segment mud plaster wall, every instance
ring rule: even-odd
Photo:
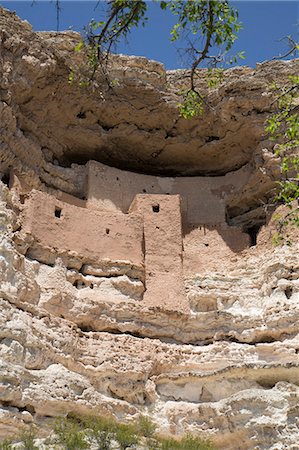
[[[55,252],[74,252],[91,262],[107,259],[114,260],[126,260],[138,265],[146,258],[147,274],[154,272],[150,263],[149,243],[157,239],[156,256],[169,271],[157,269],[160,274],[160,279],[164,278],[168,285],[173,285],[175,296],[169,291],[169,297],[181,298],[182,260],[183,264],[184,276],[222,268],[227,260],[251,245],[249,236],[236,227],[228,226],[225,221],[225,194],[240,187],[248,174],[243,169],[223,177],[165,178],[132,173],[113,168],[91,161],[87,166],[88,173],[87,198],[86,202],[60,192],[59,200],[54,197],[35,192],[26,203],[24,218],[24,230],[34,235],[35,243],[31,248],[31,252],[40,245],[49,249],[48,255],[44,252],[35,253],[37,260],[43,257],[50,263],[55,262]],[[152,214],[152,204],[159,198],[162,202],[168,213]],[[174,269],[175,253],[172,246],[179,239],[180,257],[179,269]],[[151,190],[164,190],[166,195],[150,194]],[[62,210],[61,217],[55,217],[55,205]],[[159,221],[163,219],[163,223],[151,227],[148,221]],[[182,190],[182,195],[169,195],[174,190]],[[17,177],[13,178],[13,189],[18,188]],[[143,243],[143,230],[148,244]],[[154,276],[146,281],[153,284]],[[156,226],[160,228],[159,235],[155,236],[157,232]],[[177,276],[172,275],[172,283],[169,279],[171,272]],[[129,207],[132,196],[133,200],[131,210]],[[179,224],[174,234],[175,223]],[[180,213],[185,206],[185,213]]]
[[[241,231],[239,228],[224,224],[219,226],[211,226],[190,227],[186,232],[183,239],[184,251],[183,265],[185,277],[192,276],[195,274],[202,274],[211,271],[216,271],[225,269],[229,261],[236,257],[236,255],[250,246],[250,238],[248,234]]]
[[[53,196],[37,191],[32,191],[29,198],[26,202],[23,220],[23,230],[34,237],[35,245],[40,245],[51,249],[58,254],[62,252],[74,252],[83,258],[85,262],[95,262],[106,259],[112,260],[129,260],[132,264],[139,265],[143,264],[143,254],[142,247],[143,233],[142,218],[137,214],[126,215],[116,212],[101,212],[75,206],[58,200]]]
[[[33,239],[33,243],[30,254],[47,263],[53,263],[56,256],[65,252],[78,254],[84,262],[96,262],[105,259],[118,261],[123,260],[129,260],[132,264],[139,265],[145,264],[145,294],[143,300],[146,305],[160,307],[162,302],[165,309],[183,312],[189,312],[189,306],[184,290],[182,261],[183,257],[180,196],[154,195],[145,194],[136,196],[129,214],[109,211],[94,211],[61,201],[54,197],[38,191],[32,191],[25,203],[23,219],[23,230],[31,235]],[[48,253],[41,251],[47,247],[53,250],[52,254],[53,260],[49,260]],[[73,203],[69,195],[63,198]]]
[[[225,204],[226,196],[240,190],[250,174],[247,167],[220,177],[179,177],[175,178],[144,175],[116,169],[91,160],[88,164],[87,207],[94,209],[127,212],[137,194],[141,206],[141,197],[143,202],[152,195],[162,195],[172,197],[179,193],[181,201],[181,222],[183,238],[182,245],[184,249],[182,256],[184,273],[185,276],[223,268],[228,259],[250,246],[250,237],[239,228],[228,226],[225,219]],[[163,248],[168,248],[168,258],[172,255],[172,251],[164,243],[171,238],[165,232],[164,241],[158,248],[166,262],[171,263],[163,253]],[[171,210],[165,221],[163,229],[167,229],[173,219]],[[176,289],[176,297],[181,298],[179,285]],[[174,276],[171,282],[167,280],[168,286],[176,282]],[[176,210],[174,203],[172,207]]]
[[[174,178],[153,176],[129,172],[110,167],[92,160],[88,164],[88,183],[86,196],[89,208],[109,210],[113,211],[118,210],[126,213],[137,194],[177,194],[181,196],[183,224],[204,224],[208,225],[225,224],[225,196],[239,190],[249,177],[249,169],[245,167],[239,170],[220,177],[178,177]]]
[[[136,196],[129,212],[137,211],[142,215],[144,223],[145,267],[145,284],[146,290],[144,296],[144,300],[148,306],[160,306],[163,302],[163,308],[183,312],[189,312],[189,306],[185,294],[183,280],[183,249],[181,215],[181,201],[179,195],[158,195],[140,194]]]

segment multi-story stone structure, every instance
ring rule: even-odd
[[[42,262],[52,265],[57,257],[65,256],[68,267],[86,271],[87,265],[97,266],[104,261],[114,261],[116,265],[122,262],[139,268],[139,275],[144,284],[145,289],[143,301],[147,306],[163,307],[175,311],[188,312],[189,306],[184,290],[184,277],[194,275],[202,265],[213,264],[217,269],[217,254],[230,256],[241,251],[250,245],[250,237],[239,228],[227,225],[225,214],[226,209],[225,196],[228,192],[239,189],[246,178],[244,171],[220,177],[160,177],[127,172],[92,161],[87,165],[86,190],[81,194],[84,200],[65,194],[61,195],[59,199],[54,196],[38,191],[27,192],[24,207],[23,231],[32,237],[26,254]],[[19,189],[21,197],[25,193],[16,175],[12,175],[11,189]],[[73,253],[77,255],[73,260],[68,256]]]

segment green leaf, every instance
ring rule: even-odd
[[[83,40],[81,41],[76,45],[74,49],[76,51],[74,52],[79,52],[83,49],[84,45],[84,41]]]

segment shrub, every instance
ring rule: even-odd
[[[34,439],[36,438],[36,434],[34,430],[32,429],[28,429],[30,430],[25,430],[20,433],[19,438],[20,441],[22,445],[21,449],[24,450],[38,450],[38,448],[34,443]]]
[[[62,419],[58,419],[55,423],[54,427],[54,431],[57,437],[56,442],[64,446],[65,450],[75,450],[88,449],[89,445],[86,439],[85,434],[81,427],[80,423],[74,418],[64,418]]]
[[[4,440],[4,441],[0,443],[0,450],[11,450],[12,448],[12,441],[7,439]]]
[[[121,450],[124,450],[133,445],[136,445],[139,441],[138,431],[135,425],[121,423],[117,425],[115,432],[115,438],[116,440],[119,444]]]
[[[141,440],[142,448],[148,450],[213,450],[214,448],[211,442],[189,434],[180,439],[168,438],[162,438],[155,434],[156,426],[148,417],[142,416],[134,423],[127,424],[118,422],[111,418],[105,418],[98,416],[87,416],[69,415],[69,417],[57,419],[54,423],[53,430],[55,434],[55,438],[49,438],[44,444],[57,446],[66,450],[77,450],[88,449],[109,450],[114,449],[117,442],[119,450],[124,450],[135,447]],[[32,429],[24,432],[13,440],[18,443],[18,449],[27,450],[39,450],[34,444],[35,434]],[[0,450],[13,450],[14,446],[11,440],[5,440],[0,445]]]
[[[154,434],[157,427],[155,423],[149,418],[145,416],[140,416],[137,423],[137,429],[140,435],[145,437],[148,438],[152,437]]]
[[[86,432],[90,438],[93,444],[98,445],[98,450],[110,450],[112,441],[114,437],[114,433],[116,425],[115,421],[111,419],[100,417],[91,416],[83,419],[83,424],[86,428]]]
[[[19,444],[17,449],[24,450],[38,450],[38,448],[34,443],[35,437],[36,439],[36,434],[34,430],[32,429],[28,429],[30,430],[22,430],[20,434],[13,439],[14,440],[6,439],[2,442],[0,444],[0,450],[11,450],[15,447],[14,446],[13,440]]]
[[[211,450],[215,449],[215,448],[210,441],[204,440],[196,436],[187,435],[182,438],[178,440],[171,438],[161,439],[161,450]]]

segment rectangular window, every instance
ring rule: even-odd
[[[56,218],[60,218],[61,217],[62,209],[58,207],[55,207],[55,216]]]

